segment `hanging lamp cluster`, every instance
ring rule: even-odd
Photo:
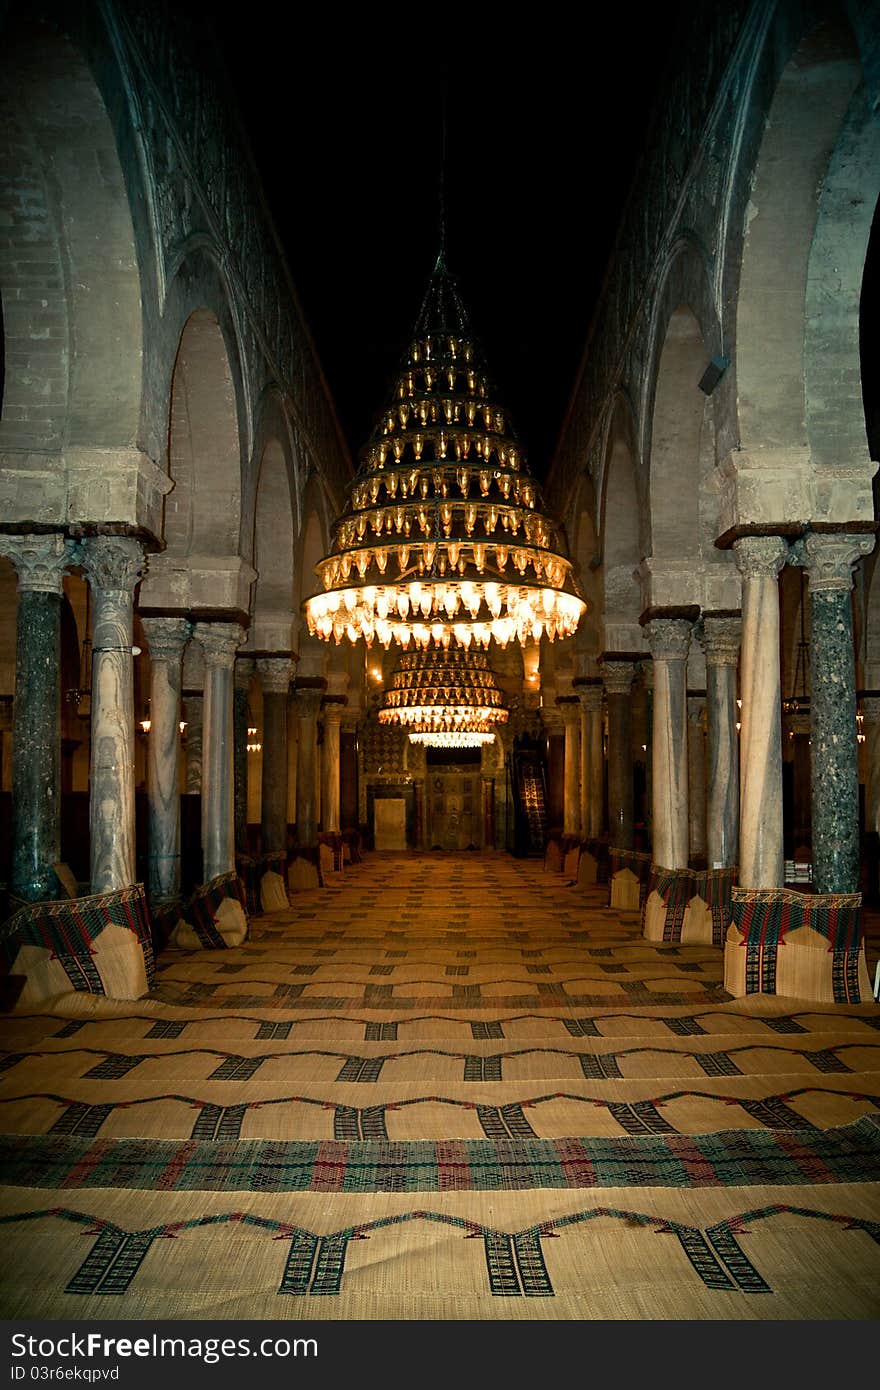
[[[508,719],[508,713],[486,654],[481,651],[442,648],[403,653],[378,714],[380,723],[395,724],[406,729],[412,742],[441,747],[476,747],[492,741],[497,727]]]
[[[347,507],[333,525],[331,552],[315,566],[323,591],[304,603],[309,632],[325,640],[378,641],[387,649],[393,640],[406,648],[488,647],[493,639],[501,644],[571,636],[585,610],[555,522],[544,512],[541,496],[506,411],[493,396],[483,357],[471,333],[466,312],[440,254],[411,341],[400,368],[392,400],[362,454],[360,468],[350,488]]]

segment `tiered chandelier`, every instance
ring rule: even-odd
[[[555,523],[542,509],[542,500],[506,411],[493,399],[483,357],[470,332],[467,313],[440,253],[411,341],[399,370],[394,395],[361,455],[361,466],[349,490],[347,509],[334,522],[331,552],[315,566],[324,591],[304,602],[309,632],[325,640],[398,643],[404,648],[488,647],[493,639],[501,645],[571,636],[585,610]]]
[[[508,719],[508,712],[486,655],[480,651],[445,650],[441,647],[427,652],[416,651],[403,654],[378,715],[379,722],[398,725],[406,729],[412,742],[441,747],[477,747],[492,741],[497,727]]]

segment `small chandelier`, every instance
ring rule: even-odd
[[[437,260],[408,351],[404,355],[392,399],[361,456],[361,466],[349,490],[347,507],[334,523],[331,550],[315,567],[324,591],[303,603],[310,634],[322,639],[379,641],[387,650],[392,640],[406,648],[488,647],[493,639],[504,647],[513,638],[522,643],[572,635],[586,609],[555,523],[542,509],[542,499],[506,411],[492,395],[484,361],[470,331],[467,314],[441,254]]]
[[[403,654],[378,714],[379,721],[384,724],[396,724],[406,729],[412,742],[436,746],[477,747],[492,740],[497,726],[507,720],[508,714],[487,657],[483,652],[441,649],[425,653],[415,652]]]

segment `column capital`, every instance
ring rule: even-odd
[[[299,718],[309,718],[317,716],[321,705],[323,693],[320,688],[294,688],[292,702],[296,713]]]
[[[712,666],[737,666],[741,644],[742,630],[741,615],[721,615],[705,614],[703,618],[701,640],[707,665]]]
[[[145,565],[144,549],[140,541],[130,537],[104,536],[87,537],[81,544],[82,565],[86,572],[89,582],[100,590],[133,593],[142,576]]]
[[[244,657],[239,654],[236,658],[234,670],[234,689],[247,693],[254,674],[255,662],[251,657]]]
[[[858,698],[858,703],[860,710],[867,722],[876,722],[880,721],[880,695],[864,695]]]
[[[264,693],[287,694],[290,684],[294,677],[297,664],[288,657],[262,657],[256,660],[256,667]]]
[[[792,547],[794,560],[807,570],[810,592],[850,591],[853,581],[852,574],[854,565],[874,548],[875,539],[873,535],[843,533],[830,534],[813,532],[805,536]]]
[[[745,536],[734,541],[733,548],[737,565],[743,578],[777,578],[782,568],[789,558],[790,550],[789,544],[782,537],[775,535]]]
[[[653,661],[687,660],[693,624],[690,620],[679,618],[653,618],[644,626]]]
[[[563,722],[566,726],[579,727],[580,719],[580,701],[576,693],[569,696],[560,696],[556,697],[556,703]]]
[[[631,661],[618,661],[603,659],[601,663],[601,675],[605,691],[610,695],[621,694],[630,694],[635,672],[635,664]]]
[[[193,631],[193,637],[202,647],[207,665],[233,670],[237,648],[245,638],[244,628],[238,624],[232,623],[196,622]]]
[[[325,695],[322,700],[321,707],[321,713],[325,723],[336,724],[341,724],[348,697],[337,695]]]
[[[24,535],[0,534],[0,554],[10,559],[16,569],[19,591],[62,594],[64,575],[67,569],[78,563],[78,547],[76,542],[56,534],[30,534]]]
[[[577,696],[580,702],[583,711],[589,713],[597,713],[601,711],[603,696],[603,687],[600,679],[593,683],[578,685],[576,689]]]
[[[147,640],[151,662],[179,662],[192,633],[192,624],[184,618],[158,617],[143,617],[140,622]]]

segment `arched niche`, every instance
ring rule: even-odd
[[[855,39],[842,14],[825,20],[804,37],[783,70],[773,96],[757,158],[746,216],[736,320],[739,443],[746,449],[810,449],[813,462],[852,465],[867,457],[859,355],[859,299],[870,229],[880,187],[880,134],[868,108]]]
[[[289,631],[293,612],[294,590],[294,532],[290,480],[284,449],[277,438],[270,438],[263,448],[256,490],[253,552],[257,577],[254,587],[254,618],[257,631],[255,639],[258,649],[265,645],[259,631],[268,623],[279,629],[286,620],[288,638],[276,649],[285,651],[289,644]]]
[[[0,71],[0,181],[3,185],[6,223],[0,245],[0,290],[3,300],[6,370],[0,437],[0,449],[54,453],[68,446],[131,446],[136,442],[141,402],[142,360],[141,286],[130,210],[114,134],[106,108],[85,59],[68,38],[23,15],[5,23]]]
[[[615,640],[614,633],[621,628],[638,635],[638,621],[641,610],[641,593],[637,572],[643,554],[641,516],[637,475],[635,433],[632,411],[624,397],[619,395],[613,410],[607,438],[602,476],[599,545],[604,633],[603,646],[627,649],[634,638]]]
[[[168,557],[211,556],[215,559],[239,554],[241,498],[241,455],[234,383],[224,336],[214,312],[200,307],[188,317],[182,332],[173,370],[169,416],[168,471],[175,485],[165,502],[165,535]]]

